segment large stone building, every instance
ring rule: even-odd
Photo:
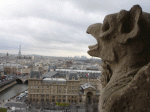
[[[4,76],[4,69],[3,64],[0,64],[0,77],[3,76]]]
[[[31,72],[31,68],[27,66],[24,66],[20,64],[8,63],[7,63],[2,66],[4,66],[4,70],[5,74],[29,74]]]
[[[100,92],[97,88],[97,84],[98,82],[97,78],[100,77],[101,72],[99,71],[80,70],[72,70],[62,69],[58,69],[55,71],[49,72],[43,75],[40,74],[40,72],[36,71],[31,72],[28,82],[28,101],[31,102],[41,103],[41,102],[45,103],[56,102],[60,102],[78,104],[83,104],[87,102],[89,103],[98,102],[98,98],[100,94]]]

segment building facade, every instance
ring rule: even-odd
[[[57,70],[57,72],[50,72],[45,75],[41,76],[40,72],[36,71],[31,72],[31,73],[28,80],[28,102],[41,103],[47,103],[54,102],[52,103],[59,102],[63,103],[80,104],[84,104],[87,102],[89,103],[98,102],[98,98],[100,94],[100,92],[97,87],[97,77],[99,77],[101,72],[95,71],[83,71],[69,70],[71,71],[66,70],[63,70],[63,73],[61,70]],[[64,72],[64,71],[65,71],[65,75]]]
[[[4,76],[4,69],[3,64],[0,64],[0,77]]]

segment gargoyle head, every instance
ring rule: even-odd
[[[110,62],[118,60],[123,57],[127,54],[132,52],[137,54],[143,50],[144,46],[148,45],[149,42],[150,44],[150,39],[147,37],[150,37],[150,15],[146,13],[144,13],[139,5],[134,5],[129,11],[123,10],[122,9],[119,13],[111,14],[106,16],[103,22],[103,24],[99,23],[93,24],[88,27],[87,32],[87,33],[92,35],[93,36],[94,36],[97,41],[97,44],[95,45],[89,46],[89,49],[88,54],[95,57],[99,57],[103,59],[102,60]]]

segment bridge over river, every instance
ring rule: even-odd
[[[22,77],[18,76],[12,79],[7,80],[0,82],[0,92],[7,88],[8,88],[13,85],[17,83],[21,84],[20,83],[28,84],[28,76],[24,76]]]
[[[28,76],[22,76],[24,77],[17,76],[16,78],[16,82],[19,83],[24,83],[28,84]]]
[[[27,83],[28,85],[28,76],[24,76],[22,77],[18,76],[12,79],[7,80],[0,82],[0,100],[7,99],[8,99],[27,89],[28,87]]]

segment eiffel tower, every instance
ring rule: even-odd
[[[18,58],[21,59],[21,44],[19,48]]]

